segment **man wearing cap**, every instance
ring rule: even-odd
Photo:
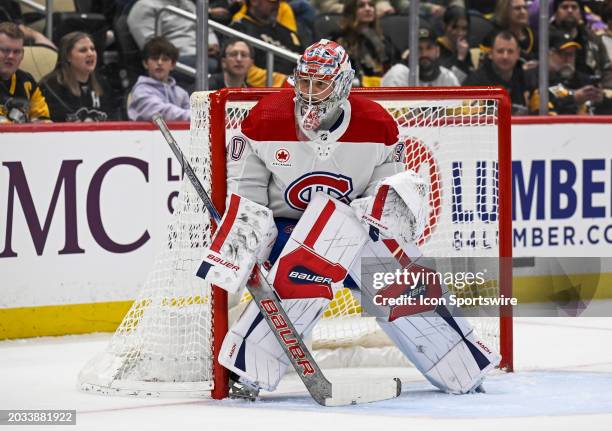
[[[554,0],[553,5],[553,20],[551,24],[551,28],[562,32],[568,33],[580,46],[576,53],[576,69],[588,75],[592,75],[594,80],[600,80],[603,88],[612,88],[612,64],[604,45],[601,37],[592,32],[585,24],[584,12],[582,2],[577,0]]]
[[[424,22],[419,30],[419,71],[418,86],[424,87],[441,86],[459,86],[460,84],[456,76],[448,69],[439,64],[440,49],[436,41],[436,36],[432,29],[427,25]],[[409,71],[408,62],[408,58],[392,66],[385,74],[382,79],[381,86],[408,86]]]
[[[599,87],[592,77],[576,69],[576,59],[578,50],[582,48],[580,44],[572,38],[569,33],[551,29],[549,40],[549,113],[554,114],[593,114],[609,108],[610,100],[606,95],[603,89]],[[539,90],[535,89],[530,100],[530,110],[536,114],[539,110]]]
[[[469,75],[463,83],[464,86],[482,86],[491,85],[504,87],[510,93],[514,114],[528,114],[527,106],[529,94],[535,86],[533,79],[529,79],[519,62],[521,51],[518,40],[514,33],[507,30],[501,30],[492,40],[492,46],[481,66]]]

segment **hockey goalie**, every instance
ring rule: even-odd
[[[382,107],[373,101],[349,94],[354,76],[346,51],[337,43],[323,39],[307,48],[298,61],[293,78],[295,91],[278,93],[262,98],[243,122],[241,131],[228,139],[228,198],[226,211],[197,274],[231,293],[239,293],[246,283],[254,264],[267,267],[266,278],[276,291],[288,316],[302,337],[308,336],[339,288],[346,285],[361,289],[363,302],[375,294],[370,285],[359,286],[362,257],[395,259],[399,268],[419,264],[415,242],[421,235],[429,211],[426,184],[415,172],[406,171],[396,123]],[[459,394],[477,391],[487,373],[499,363],[500,356],[482,341],[463,317],[446,306],[428,309],[400,309],[377,318],[379,325],[400,350],[432,384],[445,392]],[[251,301],[231,327],[224,340],[218,361],[231,371],[235,387],[274,391],[290,363],[255,304]],[[425,286],[425,295],[446,296],[451,295],[445,286]]]

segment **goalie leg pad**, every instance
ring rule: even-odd
[[[244,287],[253,267],[256,262],[260,263],[266,260],[277,236],[277,232],[271,210],[236,194],[232,194],[229,199],[228,207],[212,239],[210,247],[204,250],[204,257],[196,272],[197,276],[226,290],[230,293],[234,293]]]
[[[322,194],[316,194],[297,224],[279,257],[266,277],[273,285],[282,300],[282,304],[289,318],[302,337],[307,337],[324,312],[335,292],[341,285],[351,265],[367,240],[367,234],[349,206]],[[226,336],[219,357],[220,363],[249,382],[267,390],[274,390],[289,365],[289,360],[254,303],[250,303]]]
[[[422,306],[419,299],[412,305],[396,305],[376,308],[385,315],[377,318],[378,324],[400,350],[433,385],[446,392],[458,394],[470,392],[477,388],[482,382],[487,373],[498,365],[501,358],[499,354],[476,334],[468,320],[461,316],[459,310],[455,307],[440,305]],[[395,297],[399,294],[411,294],[413,290],[404,285],[389,285],[381,289],[375,289],[371,286],[365,286],[361,279],[362,273],[393,273],[406,267],[415,272],[422,272],[426,268],[411,261],[410,257],[396,241],[379,241],[369,242],[362,250],[361,258],[369,258],[366,268],[363,259],[358,259],[350,272],[353,279],[361,286],[362,302],[373,302],[376,294],[384,296],[390,292],[394,293],[389,297]],[[420,297],[442,297],[442,304],[450,304],[451,293],[446,287],[435,283],[431,283],[424,286],[418,286]]]
[[[501,358],[493,349],[484,344],[464,317],[452,317],[448,311],[437,310],[434,314],[429,313],[397,319],[392,322],[382,319],[376,319],[383,330],[400,350],[431,383],[442,391],[455,394],[461,394],[471,392],[477,388],[483,381],[487,373],[497,366]],[[446,317],[435,316],[438,312]],[[464,334],[464,330],[470,331]]]
[[[241,377],[241,382],[246,382],[253,386],[270,391],[275,390],[280,380],[289,366],[290,362],[260,312],[256,304],[251,301],[247,306],[244,312],[230,330],[224,339],[218,360],[221,364]],[[315,299],[283,300],[282,304],[288,316],[298,333],[305,337],[309,334],[322,313],[329,303],[328,299],[320,298]],[[300,351],[293,351],[296,358],[300,357]],[[291,339],[286,339],[287,343],[291,344]]]

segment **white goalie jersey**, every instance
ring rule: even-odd
[[[299,218],[315,192],[323,192],[347,204],[358,197],[372,193],[378,181],[403,170],[403,147],[397,145],[398,131],[396,123],[379,104],[363,97],[351,96],[342,106],[342,114],[328,133],[323,133],[318,141],[299,140],[294,111],[294,92],[281,92],[263,98],[251,111],[242,124],[242,131],[229,138],[227,151],[228,163],[228,191],[247,198],[271,209],[275,217]]]

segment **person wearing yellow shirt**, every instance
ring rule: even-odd
[[[297,23],[295,15],[290,5],[285,1],[280,1],[279,3],[278,12],[276,17],[276,21],[289,29],[295,33],[297,33]],[[232,22],[237,21],[244,17],[247,13],[247,5],[245,1],[242,5],[238,12],[235,13],[232,18]]]
[[[14,22],[2,22],[0,26],[0,122],[7,123],[21,123],[41,121],[48,121],[50,117],[48,106],[35,79],[28,73],[19,69],[24,55],[23,47],[25,36],[23,32]]]
[[[299,54],[303,50],[301,40],[295,32],[277,21],[278,12],[281,4],[286,3],[278,0],[246,0],[247,11],[245,15],[231,23],[230,27],[236,30],[276,46]],[[274,71],[287,75],[292,73],[295,66],[295,62],[280,58],[275,58],[274,65]],[[256,49],[254,61],[255,66],[263,69],[267,68],[266,54],[263,50]]]

